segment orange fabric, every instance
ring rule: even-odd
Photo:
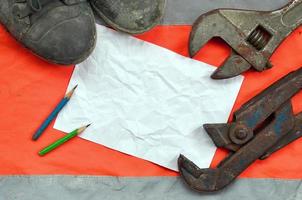
[[[134,176],[174,176],[178,174],[148,162],[106,148],[102,146],[77,138],[43,158],[38,156],[37,152],[43,147],[56,139],[61,137],[63,133],[53,129],[51,125],[40,139],[36,142],[31,141],[32,134],[53,108],[64,94],[74,67],[62,67],[49,64],[34,56],[22,47],[0,26],[0,128],[0,175],[25,174],[54,174],[93,175]],[[239,95],[234,109],[238,109],[243,103],[289,72],[302,66],[302,58],[300,54],[302,50],[302,28],[300,28],[285,41],[272,58],[275,67],[271,70],[262,73],[250,72],[245,74],[246,78]],[[241,177],[259,177],[302,178],[302,162],[298,162],[302,159],[302,140],[298,140],[266,160],[257,162],[244,173]],[[186,56],[188,55],[187,46],[188,38],[191,26],[159,26],[149,32],[137,37],[169,49]],[[212,41],[204,47],[196,58],[213,65],[219,65],[229,55],[229,48],[219,41]],[[301,93],[293,99],[295,112],[302,111],[302,95]],[[218,150],[213,162],[213,166],[226,155],[224,151]]]

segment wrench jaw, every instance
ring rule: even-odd
[[[233,152],[237,151],[240,147],[240,145],[237,145],[232,142],[229,137],[229,131],[232,125],[233,124],[227,124],[224,123],[220,124],[204,124],[203,127],[210,137],[214,143],[216,147],[221,148],[223,148],[229,150]]]
[[[215,178],[216,170],[208,169],[201,169],[198,167],[191,161],[181,154],[178,160],[179,171],[182,178],[185,183],[192,189],[198,192],[213,192],[217,190],[217,183]]]
[[[192,189],[198,192],[203,193],[215,192],[220,190],[231,183],[235,177],[233,176],[228,176],[224,171],[217,168],[213,169],[209,168],[201,169],[197,166],[191,161],[181,154],[178,160],[178,163],[180,175],[185,183]]]
[[[198,18],[194,24],[190,35],[189,50],[190,57],[194,57],[200,50],[205,44],[213,38],[220,38],[226,42],[229,41],[233,41],[235,36],[240,38],[237,38],[238,41],[242,39],[237,35],[229,34],[225,34],[225,31],[233,32],[237,29],[232,23],[231,25],[229,20],[224,16],[225,12],[232,12],[232,10],[224,9],[217,9],[206,14],[202,15]],[[249,63],[239,55],[232,49],[232,52],[229,58],[210,76],[214,79],[222,79],[231,78],[236,76],[250,69],[252,65]],[[236,14],[242,14],[237,12],[233,12]]]
[[[217,68],[211,76],[212,79],[216,79],[216,80],[232,78],[237,76],[247,71],[252,67],[247,61],[237,54],[232,50],[232,52],[229,58],[218,68]]]
[[[223,27],[218,24],[224,24],[226,20],[222,15],[219,10],[214,10],[200,16],[195,22],[192,29],[191,34],[190,32],[189,53],[190,57],[194,57],[206,43],[210,40],[215,37],[220,37],[223,39],[221,36],[225,30],[224,31],[224,27]]]

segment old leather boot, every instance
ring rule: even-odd
[[[133,34],[141,33],[146,31],[150,29],[158,23],[163,15],[165,3],[165,0],[90,0],[91,4],[97,15],[98,15],[107,23],[114,28],[121,31]]]
[[[96,31],[93,13],[88,2],[85,0],[1,0],[0,7],[0,20],[11,34],[27,48],[39,56],[51,62],[68,65],[79,63],[88,57],[92,51],[95,45]]]

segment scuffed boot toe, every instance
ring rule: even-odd
[[[1,0],[0,7],[0,21],[12,35],[28,49],[37,55],[51,62],[61,64],[68,65],[80,63],[88,57],[93,50],[96,42],[96,31],[94,15],[89,3],[85,0]]]
[[[38,19],[23,39],[23,43],[36,54],[51,62],[67,65],[80,63],[87,58],[94,49],[96,38],[95,22],[90,13],[92,11],[87,7],[86,9],[83,4],[80,5],[70,6],[66,10],[66,6],[58,7],[47,13],[47,16]]]
[[[91,4],[96,14],[100,16],[107,24],[118,30],[129,33],[134,34],[146,32],[159,23],[163,15],[164,11],[165,4],[165,0],[91,0]]]

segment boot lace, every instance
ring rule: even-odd
[[[49,2],[54,1],[52,0],[17,0],[14,2],[16,2],[13,7],[13,14],[19,18],[19,19],[23,19],[30,16],[31,15],[42,10],[43,5],[44,5]]]

